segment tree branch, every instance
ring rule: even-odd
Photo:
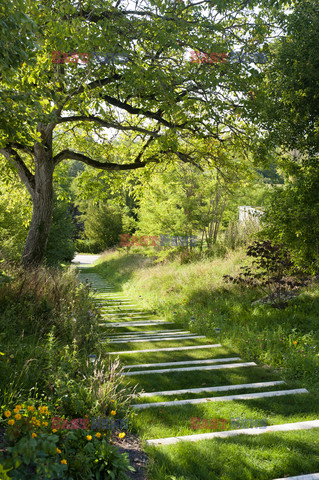
[[[62,117],[55,123],[59,124],[68,122],[83,121],[88,121],[97,123],[106,128],[114,128],[118,130],[127,131],[135,131],[149,135],[153,137],[159,136],[157,132],[145,129],[141,127],[135,126],[123,126],[119,124],[108,122],[100,118],[93,115],[85,116],[86,115],[79,116],[75,115],[75,116],[66,117]]]
[[[17,168],[18,174],[20,178],[26,187],[31,197],[33,197],[35,186],[35,181],[34,176],[29,170],[25,164],[22,159],[16,151],[8,145],[4,148],[0,148],[0,153],[7,159],[9,163]]]

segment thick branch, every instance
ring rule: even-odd
[[[116,170],[121,171],[130,170],[144,167],[146,164],[146,162],[139,162],[128,164],[104,163],[94,160],[87,156],[80,153],[77,153],[67,149],[62,151],[53,158],[55,165],[59,163],[64,160],[76,160],[98,169],[112,171]]]
[[[165,126],[172,128],[184,128],[185,124],[180,125],[174,124],[165,120],[161,115],[161,112],[154,112],[146,110],[146,111],[140,108],[134,107],[126,102],[123,102],[115,98],[105,94],[102,98],[107,102],[112,105],[127,111],[129,113],[135,115],[142,115],[149,118],[156,120]]]
[[[20,178],[26,187],[32,198],[33,197],[35,185],[35,181],[34,176],[29,170],[19,155],[14,149],[8,146],[0,149],[0,153],[8,160],[10,164],[16,167]]]

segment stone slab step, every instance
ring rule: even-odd
[[[131,338],[137,337],[150,336],[152,333],[151,329],[150,331],[130,332],[124,332],[123,334],[119,333],[118,334],[110,335],[109,338],[115,337],[121,339],[119,338],[133,337]],[[178,329],[172,330],[168,329],[166,330],[157,330],[159,331],[153,330],[154,334],[161,335],[166,335],[185,334],[190,333],[192,332],[177,330]]]
[[[225,438],[239,435],[243,434],[252,435],[257,435],[266,433],[290,431],[299,430],[306,430],[315,428],[319,428],[319,420],[314,420],[310,421],[300,422],[263,427],[243,429],[208,433],[192,435],[171,437],[159,439],[150,440],[146,440],[147,445],[169,445],[178,443],[182,441],[196,441],[212,439],[217,438]]]
[[[228,401],[237,400],[249,400],[261,398],[299,394],[310,393],[305,389],[293,389],[291,390],[284,390],[268,392],[263,392],[244,394],[233,395],[217,397],[203,398],[192,399],[163,402],[158,402],[132,405],[132,408],[136,409],[155,408],[164,406],[164,407],[184,405],[205,403],[210,402]]]
[[[179,351],[183,350],[200,349],[215,348],[219,348],[223,345],[219,344],[213,344],[209,345],[191,346],[176,347],[172,347],[155,349],[136,350],[122,351],[112,352],[108,352],[106,353],[110,355],[129,354],[136,354],[152,352],[165,351]]]
[[[155,338],[165,338],[172,335],[175,337],[173,338],[179,338],[180,336],[191,335],[191,333],[189,332],[180,332],[179,334],[177,331],[175,335],[174,332],[169,334],[165,333],[154,334],[150,335],[151,334],[135,335],[120,335],[120,334],[112,336],[107,337],[111,340],[120,340],[124,339],[128,341],[136,339],[140,339]]]
[[[170,337],[157,337],[159,336],[146,337],[142,339],[118,340],[112,340],[108,343],[116,344],[125,343],[130,343],[151,342],[157,342],[179,340],[201,339],[207,338],[205,336],[191,335],[178,335],[180,336]]]
[[[146,321],[140,321],[136,322],[132,321],[126,322],[106,322],[102,324],[99,324],[99,326],[108,327],[123,327],[142,326],[150,326],[157,325],[170,324],[174,324],[174,322],[167,322],[164,320],[159,320],[157,321],[153,320],[150,320]]]
[[[165,373],[172,373],[170,372],[176,373],[192,371],[205,371],[221,369],[235,368],[244,367],[249,367],[256,366],[256,362],[243,362],[241,363],[237,363],[221,365],[212,365],[206,366],[190,367],[180,368],[166,369],[146,370],[130,372],[125,373],[122,375],[128,376],[132,376],[144,374]]]
[[[311,473],[313,474],[308,474],[297,476],[289,477],[285,477],[277,479],[274,480],[319,480],[319,473]]]
[[[231,385],[223,386],[211,387],[195,388],[176,390],[162,391],[143,393],[139,394],[139,397],[144,397],[161,396],[178,395],[194,393],[211,392],[227,391],[245,389],[258,388],[262,388],[285,384],[285,381],[273,381],[271,382],[263,382],[244,384]]]
[[[187,361],[160,363],[130,365],[126,365],[122,368],[127,369],[131,368],[152,367],[168,366],[183,365],[197,365],[206,364],[219,363],[231,361],[237,361],[242,360],[238,357],[234,357],[230,358],[208,359],[205,360]]]

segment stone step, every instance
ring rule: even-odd
[[[131,343],[152,342],[160,342],[164,341],[183,340],[198,339],[202,339],[206,338],[205,336],[193,335],[179,335],[181,336],[169,337],[160,337],[160,338],[157,336],[147,337],[140,339],[133,339],[127,340],[129,339],[119,340],[112,340],[108,343],[116,344],[125,343]]]
[[[157,321],[151,320],[147,321],[140,321],[136,322],[132,321],[128,322],[106,322],[98,325],[105,327],[123,327],[142,326],[150,326],[157,325],[170,324],[174,324],[174,322],[167,322],[164,320],[159,320]]]
[[[152,352],[167,351],[175,351],[200,349],[215,348],[219,348],[223,346],[220,344],[212,344],[210,345],[190,346],[176,347],[172,347],[155,349],[135,350],[123,351],[111,352],[107,352],[108,355],[131,354],[136,354]]]
[[[319,480],[319,473],[311,473],[313,474],[308,474],[296,476],[290,477],[284,477],[274,480]]]
[[[164,333],[149,334],[133,335],[121,335],[119,334],[115,336],[108,336],[109,339],[114,340],[119,340],[126,339],[128,340],[148,338],[160,338],[158,337],[164,338],[173,334],[174,338],[179,338],[177,337],[185,335],[189,335],[192,333],[185,331],[186,332],[180,331],[182,332]]]
[[[115,315],[120,317],[121,316],[139,315],[143,314],[143,316],[149,316],[153,314],[145,312],[137,311],[131,311],[124,313],[103,313],[103,317],[114,316],[116,316]]]
[[[175,362],[144,364],[130,365],[126,365],[122,368],[126,369],[133,368],[149,367],[153,367],[183,365],[194,365],[207,364],[224,362],[231,361],[237,361],[242,360],[238,357],[231,357],[233,358],[229,358],[207,359],[203,360],[187,361],[183,361]]]
[[[121,320],[128,317],[129,318],[139,318],[144,319],[148,316],[144,315],[143,316],[139,315],[121,315],[116,314],[112,315],[106,315],[102,314],[101,316],[102,318],[117,317]]]
[[[265,433],[290,431],[299,430],[306,430],[315,428],[319,428],[319,420],[311,420],[313,421],[308,421],[292,423],[263,427],[243,429],[208,433],[192,435],[171,437],[151,440],[146,440],[146,444],[151,445],[169,445],[187,441],[197,441],[218,438],[225,438],[242,434],[251,435],[257,435]]]
[[[221,369],[233,368],[248,367],[257,366],[255,362],[243,362],[241,363],[237,363],[221,365],[215,365],[192,367],[180,368],[166,369],[146,370],[130,372],[125,373],[122,375],[128,376],[132,376],[145,374],[164,373],[176,373],[192,371],[205,371]]]
[[[151,331],[153,330],[147,331],[148,330],[141,331],[123,332],[123,334],[120,333],[112,335],[109,335],[109,338],[115,337],[120,339],[119,335],[121,335],[121,338],[124,337],[132,336],[132,338],[139,336],[149,335],[153,332],[157,334],[163,334],[167,335],[168,334],[172,335],[182,333],[191,333],[188,331],[183,331],[176,329],[169,329],[165,330],[157,330]]]
[[[193,388],[177,390],[162,391],[143,393],[139,394],[139,397],[166,396],[197,393],[208,392],[212,392],[227,391],[245,389],[260,388],[264,388],[279,385],[285,384],[285,381],[273,381],[271,382],[260,382],[256,383],[242,384],[222,386],[213,387]]]
[[[182,400],[163,402],[158,402],[132,405],[132,408],[137,409],[164,407],[184,405],[205,403],[210,402],[228,401],[237,400],[249,400],[270,397],[309,393],[307,390],[302,388],[303,389],[282,390],[278,391],[243,394],[224,396],[219,397],[201,398]]]

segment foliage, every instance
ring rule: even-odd
[[[290,162],[290,169],[286,169],[288,177],[283,188],[276,189],[270,199],[263,222],[264,226],[262,234],[269,237],[275,241],[285,243],[291,251],[292,259],[302,268],[307,269],[312,273],[318,273],[319,265],[319,164],[317,156],[313,158],[307,158],[298,163]]]
[[[259,100],[255,107],[255,115],[256,121],[268,130],[268,140],[278,147],[283,145],[289,149],[307,150],[311,152],[318,152],[319,145],[318,124],[318,107],[317,94],[319,85],[318,77],[319,65],[317,53],[317,47],[319,40],[319,15],[318,4],[316,0],[299,0],[293,3],[293,10],[286,17],[283,27],[285,34],[272,48],[272,61],[265,69],[265,77],[258,96]]]

